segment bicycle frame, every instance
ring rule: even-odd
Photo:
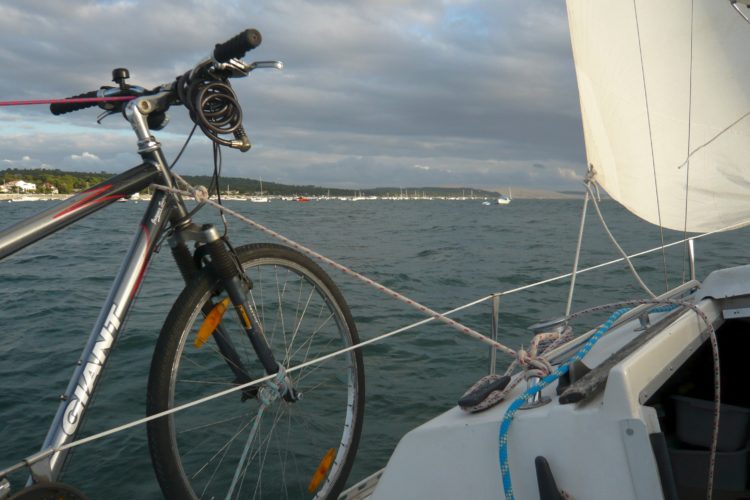
[[[97,319],[71,379],[43,444],[42,451],[59,447],[74,440],[113,346],[124,323],[153,253],[168,224],[183,220],[188,212],[180,196],[156,190],[144,214]],[[0,232],[0,260],[54,233],[76,221],[86,217],[121,198],[129,196],[156,182],[171,186],[171,177],[159,145],[150,134],[143,117],[132,105],[127,115],[139,139],[139,152],[145,162],[80,193],[37,215],[27,218]],[[68,451],[59,451],[30,465],[32,477],[37,481],[54,481],[60,476]]]
[[[38,482],[56,481],[62,472],[69,451],[59,449],[74,441],[113,346],[125,321],[151,258],[168,227],[172,233],[169,239],[178,268],[186,282],[202,266],[196,263],[186,243],[192,241],[206,246],[210,259],[208,269],[226,291],[245,326],[246,333],[266,373],[277,373],[280,369],[264,337],[261,325],[246,298],[242,280],[237,275],[236,263],[218,231],[212,226],[195,226],[180,194],[157,189],[144,214],[84,348],[40,451],[23,461],[31,470],[31,480]],[[151,135],[146,115],[174,98],[174,89],[167,85],[158,92],[136,98],[126,105],[124,112],[138,139],[138,152],[143,160],[142,164],[84,191],[37,215],[28,218],[0,232],[0,260],[107,206],[118,199],[129,196],[156,182],[170,188],[174,187],[173,178],[158,141]],[[220,326],[214,340],[238,381],[243,381],[249,377],[231,342],[225,339]],[[296,394],[290,382],[285,377],[284,397],[294,401]]]

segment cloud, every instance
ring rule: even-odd
[[[568,188],[573,180],[551,166],[585,167],[578,101],[564,5],[495,0],[325,0],[313,2],[302,0],[241,2],[157,0],[91,2],[44,0],[6,3],[0,9],[0,64],[8,69],[0,80],[0,95],[11,100],[69,96],[110,84],[112,68],[129,67],[132,83],[151,87],[171,80],[210,52],[216,42],[228,39],[251,23],[263,33],[263,44],[247,56],[251,60],[282,59],[285,71],[261,70],[232,83],[244,108],[244,123],[254,147],[245,155],[227,152],[224,166],[227,175],[278,177],[294,182],[357,184],[392,177],[395,184],[432,182],[436,184],[499,182],[519,181]],[[95,125],[96,109],[52,117],[46,107],[36,106],[0,113],[0,149],[8,159],[32,153],[55,168],[94,168],[121,171],[138,162],[132,130],[118,115]],[[156,132],[169,160],[175,154],[191,125],[183,108],[173,107],[168,133]],[[179,166],[181,172],[209,174],[210,146],[197,136]],[[322,164],[337,171],[335,179],[314,170]],[[374,172],[332,167],[350,163]],[[524,172],[533,170],[540,174],[535,178]],[[137,14],[147,8],[149,17]]]
[[[78,155],[74,154],[70,156],[71,159],[77,161],[100,161],[100,158],[96,155],[88,152],[84,152],[80,155]]]
[[[558,168],[558,174],[560,178],[581,181],[583,180],[583,176],[578,172],[572,169],[568,168]]]
[[[44,168],[48,167],[42,161],[37,158],[33,158],[27,155],[23,155],[20,159],[16,160],[8,159],[7,158],[2,160],[2,164],[7,168],[16,169],[25,169]]]

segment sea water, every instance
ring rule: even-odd
[[[583,200],[514,200],[509,206],[483,206],[480,200],[436,201],[316,201],[305,203],[275,201],[265,204],[234,201],[227,205],[283,234],[438,311],[445,311],[488,295],[570,272],[573,261]],[[0,262],[0,466],[5,468],[39,449],[117,269],[147,203],[118,203]],[[364,433],[350,483],[383,467],[402,434],[453,406],[465,389],[488,372],[488,348],[435,321],[364,349],[367,389]],[[87,415],[83,435],[90,435],[144,416],[146,384],[154,344],[167,313],[183,285],[166,248],[154,259]],[[94,498],[157,498],[161,496],[150,462],[144,425],[75,449],[64,479]],[[501,298],[499,320],[500,341],[515,348],[529,341],[528,325],[563,314],[570,279],[564,279]],[[424,318],[411,308],[335,270],[324,266],[341,288],[351,308],[363,341]],[[645,295],[621,264],[579,275],[572,310]],[[635,218],[612,201],[601,203],[608,223],[626,252],[632,253],[681,239],[682,233],[660,230]],[[697,277],[704,278],[712,269],[749,263],[748,229],[697,240]],[[682,282],[689,273],[683,245],[633,260],[648,285],[657,293]],[[592,211],[588,216],[580,264],[583,268],[619,257]],[[484,333],[490,333],[491,303],[485,302],[454,315],[456,319]],[[0,204],[0,217],[3,227],[48,207],[47,202]],[[270,239],[230,218],[229,233],[234,245]],[[580,334],[604,318],[594,315],[574,325]],[[498,369],[507,366],[508,358],[498,355]],[[208,208],[201,219],[216,220]],[[22,484],[24,474],[13,476]]]

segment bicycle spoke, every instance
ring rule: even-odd
[[[227,450],[231,444],[242,432],[249,424],[249,422],[240,428],[240,430],[226,443],[207,461],[205,463],[199,470],[192,474],[193,479],[197,477],[222,451]]]
[[[285,353],[285,360],[289,358],[289,349],[291,349],[296,339],[308,308],[315,291],[312,287],[305,303],[305,307],[304,307],[300,316],[299,307],[298,308],[296,314],[297,321],[293,332],[291,340],[287,343],[285,339],[285,344],[288,348]]]
[[[289,359],[298,359],[298,354],[303,348],[307,349],[299,362],[302,363],[308,361],[311,347],[313,343],[316,338],[317,332],[312,332],[308,337],[290,357],[289,355]],[[340,339],[329,338],[326,342],[321,348],[328,348],[331,344]],[[318,355],[328,354],[332,350],[326,351],[323,349],[319,349]]]
[[[237,385],[231,382],[219,381],[194,380],[186,379],[177,379],[176,382],[195,384],[212,385],[232,386]]]
[[[166,461],[178,462],[185,474],[167,480],[185,486],[175,497],[296,499],[317,496],[334,499],[343,487],[361,427],[362,400],[358,398],[361,383],[361,355],[354,350],[340,358],[333,358],[290,374],[293,385],[305,397],[294,403],[275,397],[260,416],[251,391],[218,399],[215,403],[195,407],[183,416],[175,415],[171,427],[163,428],[153,436],[149,427],[150,440],[166,446]],[[266,245],[246,247],[263,255],[257,258],[246,258],[248,250],[237,249],[240,260],[253,285],[247,295],[247,301],[254,310],[271,351],[282,366],[291,367],[356,343],[356,333],[339,293],[332,293],[330,280],[322,278],[319,270],[311,271],[314,265],[293,252]],[[171,368],[164,371],[172,405],[197,398],[233,385],[236,376],[214,341],[200,349],[193,348],[193,341],[202,319],[202,305],[210,298],[218,301],[214,281],[184,301],[186,323],[175,330],[180,339],[176,349],[168,346],[163,352]],[[228,313],[221,323],[226,340],[231,342],[243,364],[254,371],[259,367],[257,356],[238,318]],[[308,495],[307,488],[324,455],[333,447],[337,452],[322,481],[315,485],[318,494]],[[177,439],[183,446],[170,444]]]
[[[281,321],[281,327],[282,335],[285,340],[286,334],[286,328],[284,318],[284,308],[282,299],[283,295],[286,290],[286,281],[284,281],[283,291],[279,285],[278,266],[274,266],[274,273],[276,280],[276,285],[277,301],[278,311],[279,317]]]
[[[192,432],[196,430],[202,429],[213,426],[220,425],[226,423],[245,417],[247,415],[244,413],[237,416],[222,420],[205,424],[203,424],[190,428],[179,431],[178,434],[182,434],[188,432]]]
[[[239,480],[241,472],[245,468],[245,464],[252,442],[255,440],[262,416],[266,408],[266,404],[262,404],[258,412],[254,418],[253,425],[242,453],[239,462],[235,468],[235,473],[227,495],[230,498]]]
[[[263,454],[263,459],[258,462],[259,467],[257,471],[258,479],[256,483],[256,491],[253,496],[254,499],[260,486],[262,486],[262,473],[265,462],[265,455],[267,454],[267,450],[271,443],[274,433],[277,424],[283,407],[279,405],[276,410],[276,414],[272,420],[271,428],[265,433],[266,438],[260,442],[256,452],[251,455],[251,458],[248,462],[243,473],[243,480],[244,482],[244,477],[250,464],[254,461],[255,457],[259,457],[264,448],[266,450]]]

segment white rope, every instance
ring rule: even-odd
[[[206,197],[204,189],[199,189],[197,195],[197,199],[204,203],[209,204],[224,212],[234,216],[249,225],[283,242],[292,248],[321,261],[369,285],[399,301],[450,326],[461,333],[480,341],[515,358],[517,355],[516,351],[424,305],[390,288],[346,267],[335,261],[278,233],[263,225],[246,217],[239,213]],[[190,186],[190,192],[159,185],[153,186],[161,190],[187,196],[194,196],[196,190]],[[189,186],[187,182],[175,173],[176,178],[181,182]]]

